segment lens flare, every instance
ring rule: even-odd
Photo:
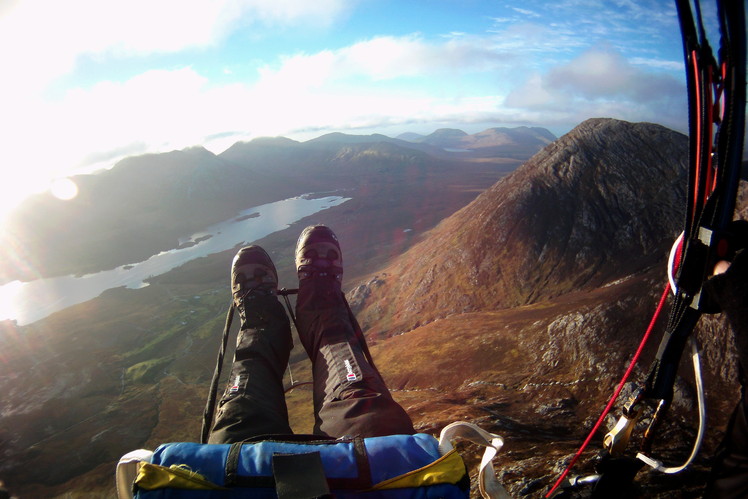
[[[78,187],[76,183],[69,178],[60,178],[53,180],[50,186],[50,193],[57,198],[65,201],[74,199],[78,193]]]

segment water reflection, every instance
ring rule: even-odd
[[[147,278],[163,274],[193,259],[226,250],[241,244],[247,244],[287,227],[298,220],[322,210],[341,204],[350,199],[338,196],[312,198],[308,195],[288,199],[251,208],[240,213],[231,219],[214,225],[179,241],[179,247],[173,250],[162,252],[142,262],[126,265],[113,269],[79,277],[65,276],[38,280],[25,283],[15,281],[0,287],[0,319],[13,319],[22,325],[33,322],[72,305],[92,299],[108,289],[124,286],[135,289],[146,286]]]

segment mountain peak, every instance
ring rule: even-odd
[[[386,141],[391,141],[392,139],[382,134],[360,135],[355,135],[338,132],[332,132],[305,142],[307,144],[324,144],[328,143],[341,144],[362,143],[366,143]]]
[[[425,137],[419,140],[419,142],[444,148],[445,147],[453,148],[455,147],[459,147],[463,138],[469,135],[465,132],[459,129],[443,128],[437,130]]]
[[[461,130],[446,128],[440,129],[425,137],[410,136],[410,140],[448,150],[453,149],[457,150],[478,152],[482,155],[498,154],[499,150],[504,154],[527,157],[557,138],[547,129],[535,127],[526,127],[506,128],[500,127],[489,129],[470,135]]]
[[[657,125],[604,120],[587,120],[563,137],[547,146],[514,172],[480,195],[475,201],[444,221],[421,243],[415,246],[383,272],[399,277],[379,283],[370,303],[382,302],[380,294],[402,297],[391,310],[367,311],[365,322],[375,323],[380,313],[403,321],[397,326],[405,328],[453,313],[524,305],[553,298],[573,289],[592,288],[641,270],[664,257],[681,223],[687,159],[687,137]]]

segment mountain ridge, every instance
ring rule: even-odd
[[[71,274],[80,275],[144,260],[151,255],[177,247],[180,239],[253,206],[309,193],[362,188],[361,168],[370,168],[372,159],[386,167],[394,174],[407,174],[403,169],[394,168],[408,157],[418,157],[444,182],[454,183],[449,176],[466,178],[470,184],[492,170],[501,174],[519,164],[513,152],[510,158],[480,163],[471,162],[473,158],[447,153],[433,146],[411,143],[377,134],[368,136],[330,134],[302,143],[285,138],[259,138],[249,142],[235,144],[218,156],[199,146],[183,150],[125,158],[108,171],[72,177],[79,186],[79,195],[71,201],[61,201],[48,194],[34,195],[8,218],[2,249],[13,248],[21,254],[2,253],[0,261],[0,283]],[[386,143],[390,154],[371,154],[368,163],[351,164],[349,168],[329,169],[330,163],[341,165],[341,151],[358,148],[360,157],[366,147],[379,152]],[[449,169],[463,169],[463,174],[449,173]],[[483,180],[477,180],[482,187],[486,186]]]
[[[499,151],[512,154],[521,154],[531,148],[541,148],[553,141],[557,138],[545,128],[521,126],[512,128],[500,127],[490,128],[474,134],[468,134],[462,130],[448,128],[440,129],[427,136],[414,135],[405,135],[406,139],[414,143],[427,144],[448,151],[468,153],[481,156],[491,155]]]

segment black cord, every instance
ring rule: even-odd
[[[232,298],[227,315],[220,348],[218,353],[217,360],[206,405],[203,416],[203,421],[201,433],[201,443],[207,443],[213,421],[214,412],[216,403],[217,389],[222,368],[234,311],[234,302]]]

